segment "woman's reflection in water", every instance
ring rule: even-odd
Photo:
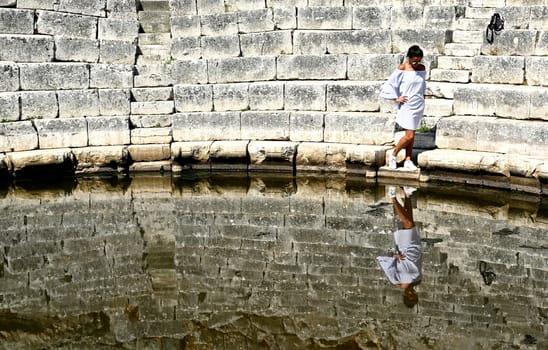
[[[397,192],[395,187],[390,187],[389,190],[394,209],[399,219],[398,228],[394,233],[395,247],[393,251],[387,256],[379,256],[377,259],[390,282],[399,288],[404,290],[403,297],[403,301],[405,305],[411,308],[418,303],[418,296],[414,287],[420,283],[422,279],[422,249],[419,229],[415,224],[413,217],[413,213],[411,197],[416,188],[408,187],[403,187],[404,196],[402,205],[397,198]]]

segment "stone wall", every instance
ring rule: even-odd
[[[546,349],[546,231],[548,227],[547,203],[534,195],[511,196],[506,192],[471,189],[448,190],[446,186],[421,189],[414,196],[414,217],[421,230],[424,256],[422,284],[418,286],[419,304],[411,310],[402,305],[401,292],[389,284],[374,258],[393,246],[394,213],[386,187],[338,178],[270,177],[255,175],[245,182],[232,180],[229,176],[212,179],[173,179],[169,176],[149,178],[139,176],[120,184],[80,179],[78,184],[71,182],[41,191],[29,186],[3,188],[0,192],[0,349],[82,348],[203,349],[316,349],[377,348],[446,349]],[[477,267],[482,260],[496,273],[496,282],[485,285]]]
[[[454,0],[450,1],[272,0],[93,0],[82,2],[67,0],[0,0],[0,169],[4,175],[17,176],[24,168],[50,164],[63,164],[70,172],[179,171],[190,168],[257,169],[298,172],[313,171],[355,172],[375,178],[397,134],[394,125],[394,105],[378,98],[379,87],[400,61],[410,44],[418,44],[425,49],[428,81],[425,127],[432,130],[419,136],[415,158],[422,168],[416,179],[427,182],[445,170],[443,178],[461,181],[455,172],[464,172],[477,183],[541,193],[547,191],[548,165],[546,100],[547,96],[548,6],[545,0]],[[506,19],[505,28],[491,45],[485,41],[485,28],[493,12],[500,12]]]

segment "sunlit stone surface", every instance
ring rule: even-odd
[[[397,222],[386,186],[340,178],[286,177],[272,178],[239,174],[209,177],[138,177],[128,180],[84,180],[45,186],[22,182],[0,189],[0,349],[84,348],[191,349],[355,349],[359,348],[462,349],[546,349],[548,213],[545,197],[470,188],[429,185],[412,194],[415,220],[421,231],[424,258],[422,283],[416,287],[420,302],[412,309],[402,304],[402,292],[391,285],[374,259],[392,247]],[[479,269],[493,274],[483,277]]]

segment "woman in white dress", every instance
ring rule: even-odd
[[[391,75],[382,87],[380,96],[387,99],[394,99],[398,104],[398,109],[396,118],[396,122],[405,130],[405,134],[399,141],[390,157],[389,167],[393,169],[397,169],[397,155],[401,149],[405,149],[406,153],[404,164],[404,168],[408,170],[417,170],[417,168],[411,159],[415,136],[415,131],[420,127],[424,114],[425,101],[424,96],[426,87],[425,76],[425,66],[420,63],[423,57],[423,52],[418,45],[413,45],[408,49],[407,56],[408,60],[400,65]]]

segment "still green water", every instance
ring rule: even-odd
[[[0,349],[547,349],[548,202],[546,197],[457,185],[429,184],[413,190],[413,183],[371,183],[361,179],[330,177],[298,177],[237,173],[233,174],[195,174],[180,176],[139,176],[123,179],[77,179],[46,183],[36,180],[5,185],[0,191]]]

